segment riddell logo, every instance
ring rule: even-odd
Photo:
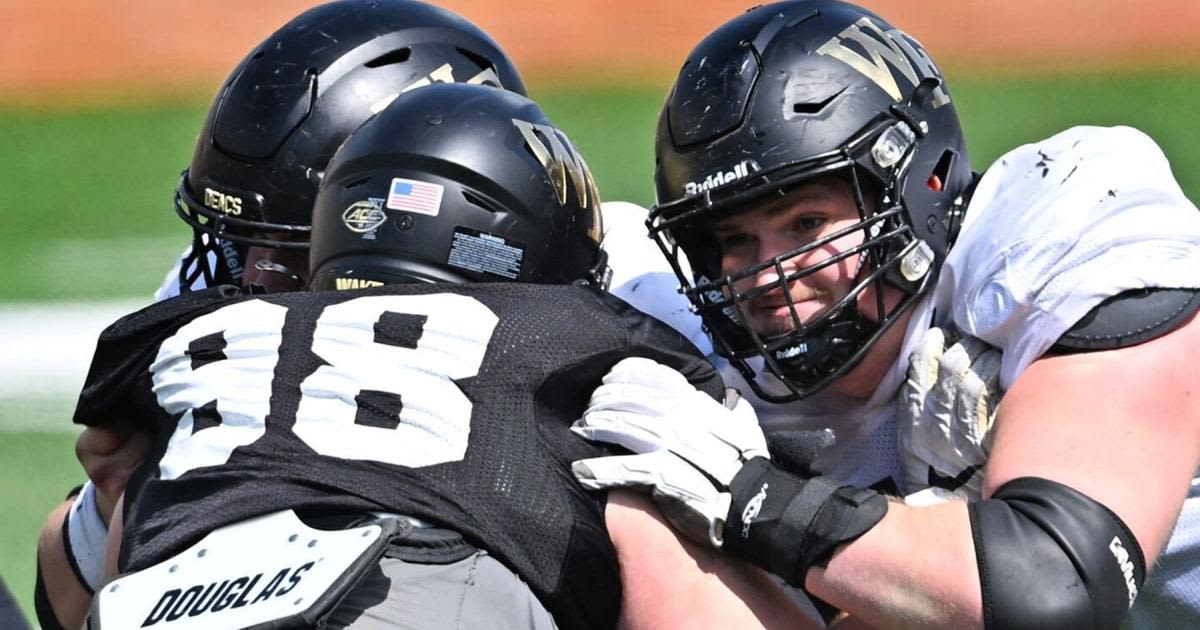
[[[1116,536],[1110,541],[1109,548],[1122,572],[1127,588],[1129,600],[1129,606],[1132,607],[1138,593],[1138,589],[1134,576],[1134,565],[1130,559],[1130,555]]]
[[[708,175],[703,182],[689,182],[685,184],[684,189],[686,196],[694,196],[719,186],[747,177],[752,171],[756,172],[760,169],[757,164],[750,160],[743,160],[728,171],[721,171]]]
[[[233,279],[240,283],[244,273],[244,268],[241,261],[241,256],[231,242],[223,239],[218,241],[221,247],[223,257]]]

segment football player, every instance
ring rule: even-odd
[[[668,368],[641,361],[619,363],[596,394],[578,432],[645,454],[580,462],[576,474],[591,487],[648,486],[688,535],[767,569],[843,611],[843,623],[863,622],[881,627],[1090,628],[1200,626],[1199,512],[1200,400],[1194,389],[1194,358],[1200,350],[1200,214],[1176,184],[1163,153],[1149,137],[1131,128],[1078,127],[1009,152],[979,176],[970,167],[952,91],[919,42],[864,8],[831,0],[780,2],[748,11],[709,34],[690,54],[663,109],[656,142],[658,203],[650,226],[716,346],[758,394],[763,425],[785,446],[830,443],[813,463],[753,457],[758,444],[713,441],[708,424],[685,415],[697,394]]]
[[[175,211],[193,227],[193,243],[168,275],[155,297],[159,300],[214,284],[242,284],[260,291],[299,288],[307,274],[308,237],[311,207],[327,162],[349,133],[403,92],[434,83],[463,82],[497,86],[523,94],[525,87],[512,61],[485,32],[457,14],[414,0],[342,0],[317,6],[295,17],[252,49],[223,82],[206,117],[190,165],[181,178],[175,195]],[[50,514],[42,535],[38,589],[38,610],[44,626],[52,615],[44,595],[47,579],[61,602],[64,594],[87,601],[100,573],[99,556],[88,549],[102,543],[115,500],[122,492],[129,474],[146,453],[149,439],[125,424],[84,429],[75,448],[90,481]],[[71,538],[70,556],[58,555],[58,542],[64,535]]]
[[[457,14],[414,0],[343,0],[315,7],[294,18],[253,49],[234,70],[218,92],[204,122],[191,163],[181,176],[175,195],[175,210],[193,229],[193,243],[164,280],[157,299],[216,284],[243,284],[269,291],[304,288],[311,209],[328,160],[347,135],[401,93],[434,83],[457,82],[492,85],[523,94],[526,89],[513,63],[487,34]]]
[[[570,432],[605,370],[631,355],[671,366],[708,396],[696,409],[722,408],[723,380],[683,337],[603,291],[608,276],[596,190],[584,160],[534,103],[511,92],[470,85],[438,85],[403,95],[349,137],[329,164],[313,209],[312,291],[258,295],[223,286],[161,302],[118,321],[102,335],[75,415],[78,422],[101,425],[132,417],[155,438],[150,456],[131,481],[109,535],[121,545],[115,566],[124,577],[99,589],[92,615],[102,627],[242,627],[260,624],[366,628],[431,627],[596,628],[657,626],[667,610],[686,625],[715,622],[743,627],[785,621],[794,606],[761,572],[683,547],[631,497],[610,502],[579,487],[570,472],[571,461],[605,453]],[[748,403],[731,399],[729,433],[756,429]],[[671,582],[656,577],[664,564],[697,562],[710,566]],[[690,617],[691,601],[699,595],[713,602],[702,618]],[[683,593],[664,605],[661,592]]]

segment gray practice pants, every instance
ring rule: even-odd
[[[519,577],[485,552],[479,551],[451,564],[422,564],[385,556],[328,616],[326,628],[330,630],[348,628],[356,630],[397,629],[425,630],[522,629],[551,630],[558,628],[554,621],[529,588]]]

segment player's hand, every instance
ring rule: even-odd
[[[980,489],[988,445],[985,440],[991,427],[1001,393],[999,379],[1002,357],[1000,351],[977,338],[963,335],[955,329],[932,328],[926,332],[911,356],[900,404],[898,433],[908,478],[953,492]]]
[[[127,427],[116,427],[88,426],[78,437],[76,443],[76,455],[88,476],[97,489],[97,506],[105,522],[110,521],[116,501],[123,493],[132,473],[148,454],[151,444],[150,434]]]
[[[694,388],[678,371],[644,358],[629,358],[620,362],[603,378],[603,383],[594,393],[583,416],[571,429],[586,439],[615,444],[633,451],[633,455],[613,456],[577,461],[572,466],[576,477],[586,488],[601,489],[619,487],[648,489],[662,512],[681,532],[699,543],[721,546],[722,533],[730,507],[729,483],[747,461],[755,457],[768,457],[766,442],[751,405],[733,393],[725,406]]]

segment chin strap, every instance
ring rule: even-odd
[[[818,329],[811,330],[800,343],[784,347],[773,352],[772,356],[781,369],[783,376],[803,387],[810,387],[824,379],[847,363],[850,358],[875,331],[879,326],[865,317],[855,308],[848,306]]]

